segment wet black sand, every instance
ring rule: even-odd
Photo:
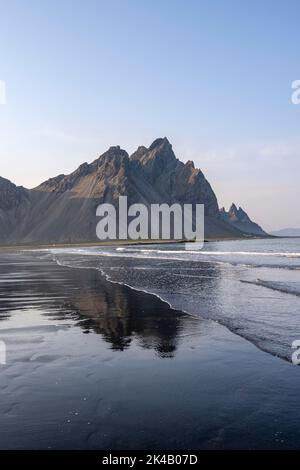
[[[243,449],[260,448],[271,449],[300,448],[298,389],[300,385],[300,369],[280,359],[263,352],[218,324],[207,320],[200,320],[174,310],[154,296],[132,290],[124,286],[109,283],[96,270],[59,267],[49,257],[32,254],[1,253],[0,262],[0,340],[5,341],[7,348],[7,364],[0,367],[0,449]]]

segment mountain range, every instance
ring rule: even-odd
[[[283,229],[270,232],[270,234],[274,236],[285,237],[300,237],[300,228],[285,228]]]
[[[220,211],[215,193],[201,170],[196,168],[191,160],[185,163],[177,159],[167,138],[158,138],[148,147],[140,146],[131,156],[118,146],[112,147],[91,163],[84,163],[69,175],[61,174],[44,182],[33,189],[26,189],[0,177],[0,244],[26,244],[92,242],[96,240],[96,209],[99,204],[105,202],[117,204],[119,195],[128,195],[128,204],[143,203],[148,206],[152,203],[201,203],[205,205],[205,237],[227,238],[266,234],[258,225],[252,222],[245,212],[233,205],[227,214],[224,208]]]
[[[259,225],[252,221],[248,215],[241,207],[237,208],[237,206],[233,203],[230,208],[228,212],[226,212],[225,207],[221,208],[220,213],[222,219],[243,232],[254,235],[259,236],[266,236],[268,235]]]

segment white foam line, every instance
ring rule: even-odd
[[[82,266],[75,266],[64,264],[53,256],[53,261],[57,263],[59,266],[64,267],[70,268],[92,269],[100,272],[105,278],[109,282],[113,284],[117,284],[123,286],[125,286],[133,290],[138,292],[142,292],[149,295],[153,295],[166,304],[174,311],[180,311],[185,314],[195,319],[199,320],[199,319],[208,321],[206,320],[208,319],[191,313],[182,309],[178,309],[173,306],[170,302],[166,300],[158,294],[154,292],[145,290],[143,289],[134,287],[124,282],[118,281],[113,280],[102,268],[97,268],[89,266],[90,267]],[[219,324],[218,320],[209,319],[209,320]]]
[[[197,254],[202,257],[203,256],[262,256],[277,257],[300,258],[300,252],[269,252],[235,251],[216,251],[194,250],[168,250],[152,249],[132,248],[118,247],[114,249],[116,253],[113,251],[96,251],[96,248],[49,248],[37,250],[26,250],[29,251],[38,251],[49,252],[55,254],[63,253],[88,255],[93,256],[111,256],[120,257],[125,256],[130,257],[129,253],[142,254],[140,253],[149,254],[160,254],[175,255],[179,254],[192,255]],[[184,258],[177,258],[173,257],[168,259],[178,259],[182,260]],[[122,254],[118,253],[122,252]]]
[[[154,296],[169,306],[170,309],[174,311],[180,311],[193,319],[205,321],[210,321],[217,324],[222,327],[223,327],[231,333],[247,341],[255,347],[264,352],[272,356],[282,360],[282,359],[286,360],[290,363],[289,359],[284,356],[281,356],[273,352],[263,348],[260,344],[256,343],[254,339],[244,334],[239,333],[238,330],[229,324],[221,322],[217,319],[203,317],[200,315],[193,314],[181,308],[175,308],[169,301],[162,298],[159,294],[139,288],[134,287],[130,285],[120,281],[115,281],[111,279],[109,275],[100,268],[81,266],[71,266],[64,264],[58,260],[54,256],[52,260],[63,267],[73,268],[92,269],[99,271],[105,278],[110,283],[128,287],[128,288],[138,292],[142,292],[146,294]]]
[[[198,254],[201,256],[209,255],[218,256],[234,255],[235,256],[269,256],[294,257],[300,257],[300,252],[254,252],[248,251],[250,252],[244,251],[217,251],[195,250],[165,250],[143,249],[119,248],[115,251],[131,252],[138,253],[140,252],[145,253],[156,253],[179,254]]]

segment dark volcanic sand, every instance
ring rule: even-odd
[[[0,258],[0,339],[7,344],[7,364],[0,367],[0,449],[201,449],[300,448],[298,391],[300,386],[300,368],[261,351],[251,344],[214,322],[197,319],[174,310],[154,296],[135,291],[123,286],[109,283],[96,270],[59,267],[49,257],[32,254],[4,254]]]

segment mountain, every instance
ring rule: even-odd
[[[282,237],[300,237],[300,228],[287,228],[279,230],[270,232],[271,235]]]
[[[237,206],[233,203],[227,213],[224,206],[220,211],[221,218],[226,222],[243,232],[246,233],[257,236],[267,236],[267,234],[259,225],[252,221],[248,215],[241,207],[237,208]]]
[[[196,168],[191,160],[185,164],[176,158],[171,145],[166,138],[158,138],[148,148],[141,146],[130,156],[118,146],[112,147],[91,163],[84,163],[69,175],[61,174],[44,182],[31,190],[16,186],[7,180],[0,178],[0,244],[29,243],[79,242],[96,241],[96,226],[99,219],[95,217],[98,204],[105,202],[117,204],[119,195],[128,195],[128,204],[143,203],[148,206],[152,203],[203,203],[205,207],[205,237],[239,237],[244,236],[239,227],[226,220],[219,211],[216,195],[201,170]]]
[[[18,187],[6,179],[0,177],[0,242],[4,242],[9,241],[12,234],[15,230],[18,224],[22,224],[30,206],[30,191],[29,191],[22,187]]]

